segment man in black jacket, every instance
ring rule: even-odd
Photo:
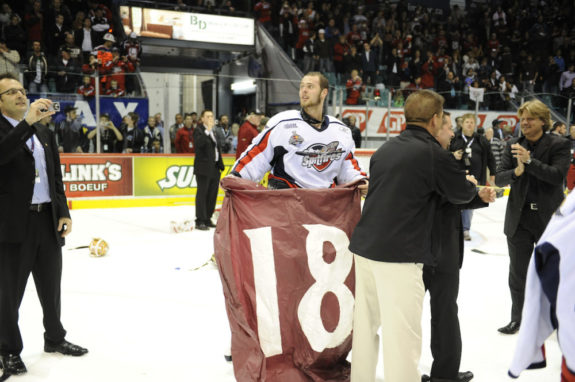
[[[0,177],[2,181],[0,185],[0,292],[0,365],[5,375],[21,374],[27,371],[20,355],[23,345],[18,323],[18,310],[23,298],[28,276],[32,273],[43,312],[45,351],[77,356],[85,354],[87,350],[65,341],[66,332],[60,320],[60,285],[62,269],[62,256],[61,247],[64,243],[64,237],[70,233],[72,225],[63,186],[58,152],[53,133],[46,127],[35,122],[55,113],[49,110],[52,103],[49,99],[39,99],[31,103],[28,111],[26,92],[19,81],[10,74],[0,75]]]
[[[511,185],[504,226],[504,232],[507,238],[510,259],[509,272],[509,285],[512,299],[511,322],[498,330],[504,334],[514,334],[519,330],[523,306],[527,269],[535,244],[542,234],[553,213],[564,199],[564,184],[570,161],[570,145],[568,140],[545,132],[551,127],[550,110],[546,105],[536,99],[524,103],[518,110],[522,137],[510,140],[504,151],[501,163],[494,182],[499,186]]]
[[[210,110],[205,110],[201,113],[200,118],[202,123],[197,126],[193,133],[195,149],[194,174],[196,178],[197,185],[196,200],[196,228],[200,230],[207,230],[215,225],[211,220],[216,204],[221,172],[224,168],[222,157],[221,143],[217,140],[216,135],[213,130],[215,123],[213,112]]]
[[[405,104],[406,129],[400,136],[381,146],[372,157],[370,163],[370,183],[361,218],[352,236],[349,248],[354,253],[356,277],[352,371],[351,376],[352,381],[370,382],[375,380],[379,346],[378,330],[381,325],[386,381],[418,381],[421,377],[418,366],[421,350],[421,318],[423,298],[425,293],[422,276],[423,264],[432,264],[432,229],[438,198],[443,195],[450,203],[459,204],[470,202],[477,193],[475,185],[467,180],[464,172],[453,159],[452,154],[442,148],[434,137],[442,126],[444,98],[430,90],[421,90],[410,95]]]
[[[421,381],[442,382],[465,382],[472,379],[474,374],[469,371],[465,372],[459,372],[462,347],[457,301],[459,286],[459,270],[462,264],[464,250],[460,208],[480,208],[495,200],[495,190],[488,188],[482,188],[471,202],[465,205],[456,205],[443,198],[439,199],[433,226],[433,249],[434,261],[432,265],[425,265],[423,271],[423,278],[426,290],[430,292],[431,320],[431,349],[433,360],[430,376],[424,375]],[[453,135],[451,120],[449,113],[444,111],[444,124],[436,138],[443,148],[447,150]]]

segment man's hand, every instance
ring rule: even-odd
[[[64,217],[59,219],[58,226],[58,232],[61,232],[61,237],[65,237],[71,232],[72,228],[72,220],[69,218]]]
[[[518,144],[513,144],[511,147],[511,151],[514,158],[516,158],[518,162],[522,162],[523,164],[529,161],[530,159],[530,152],[522,146]]]
[[[486,203],[490,203],[495,201],[496,197],[496,192],[494,188],[488,187],[483,187],[479,190],[478,194],[481,200]]]
[[[56,112],[52,109],[51,111],[52,104],[52,100],[41,98],[31,103],[27,114],[25,119],[28,124],[31,125],[48,116],[54,115]]]
[[[459,149],[461,150],[454,151],[453,154],[456,160],[461,160],[463,156],[463,149]]]
[[[467,180],[477,186],[478,183],[476,179],[473,175],[466,175]]]
[[[369,181],[368,180],[364,180],[364,182],[359,185],[358,186],[359,191],[360,189],[361,195],[362,197],[366,197],[368,190],[369,185]]]

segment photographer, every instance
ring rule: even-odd
[[[110,119],[110,117],[107,113],[100,116],[100,123],[99,127],[100,131],[101,153],[112,153],[119,152],[116,150],[117,142],[120,142],[124,139],[121,133],[116,127]],[[93,142],[93,147],[96,148],[97,144],[96,140],[97,128],[93,128],[87,135],[87,138]]]
[[[469,175],[473,175],[478,181],[479,185],[487,185],[487,168],[489,168],[491,174],[495,174],[496,170],[496,162],[489,143],[485,137],[476,132],[476,122],[474,114],[469,113],[462,116],[462,128],[461,132],[457,132],[451,144],[450,149],[454,154],[455,158],[460,162],[460,166],[466,170]],[[470,227],[473,214],[473,210],[462,210],[462,217],[464,234],[464,238],[467,242],[471,240],[470,231]],[[494,175],[491,175],[489,181],[490,184],[494,184]]]

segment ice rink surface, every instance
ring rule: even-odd
[[[28,374],[9,378],[15,382],[102,382],[161,381],[222,382],[235,381],[232,365],[224,360],[223,355],[229,345],[230,337],[219,274],[212,264],[193,270],[204,263],[213,255],[213,230],[170,234],[170,222],[194,218],[193,206],[172,207],[72,210],[73,230],[63,251],[64,261],[62,288],[62,320],[68,332],[67,339],[90,349],[86,356],[77,358],[43,353],[43,331],[41,310],[31,277],[20,312],[20,326],[24,340],[24,349],[21,355],[28,369]],[[472,224],[472,241],[466,243],[459,298],[460,318],[463,342],[462,371],[471,370],[477,382],[493,382],[511,380],[507,375],[517,336],[505,336],[498,333],[497,328],[509,323],[510,300],[507,282],[509,261],[503,227],[506,198],[500,198],[488,208],[476,210]],[[546,382],[559,381],[561,357],[556,336],[546,342],[548,368],[523,372],[518,381]],[[420,370],[429,374],[432,359],[429,349],[429,299],[425,297],[423,322],[423,346]],[[90,257],[87,249],[72,249],[89,244],[93,237],[101,237],[111,245],[108,254],[100,258]],[[384,371],[381,361],[378,367],[378,381],[384,381]],[[479,249],[486,254],[470,251]]]

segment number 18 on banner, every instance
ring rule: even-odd
[[[276,269],[282,269],[282,264],[276,264],[277,257],[274,253],[274,239],[271,227],[262,227],[243,231],[249,239],[252,257],[256,298],[257,330],[261,348],[265,356],[269,357],[283,353],[282,338],[282,328],[280,317],[280,307],[278,295],[283,291],[282,303],[288,302],[297,304],[297,321],[311,348],[318,353],[340,346],[352,334],[354,299],[352,291],[345,283],[352,271],[353,255],[348,249],[349,240],[345,232],[339,228],[322,224],[302,224],[308,234],[305,240],[305,254],[307,258],[307,267],[313,282],[298,301],[292,301],[288,290],[293,286],[301,286],[304,275],[299,274],[288,276],[276,273]],[[322,307],[328,294],[332,294],[337,300],[337,304],[332,302],[328,308],[329,314],[340,314],[335,328],[326,329],[322,315]],[[335,257],[329,262],[324,255],[324,243],[329,243],[335,251]],[[278,285],[278,276],[283,276],[284,285]],[[282,241],[282,245],[291,245]]]

